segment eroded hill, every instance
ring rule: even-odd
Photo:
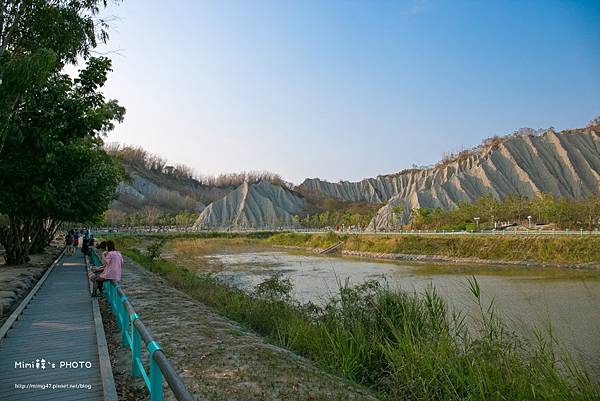
[[[500,199],[512,195],[532,197],[545,193],[560,197],[580,199],[599,192],[600,186],[600,136],[594,128],[557,132],[550,130],[541,135],[523,134],[494,139],[473,150],[465,151],[453,158],[445,160],[430,168],[409,170],[397,174],[382,176],[357,182],[346,182],[332,183],[315,179],[306,180],[300,186],[315,192],[319,192],[348,201],[387,202],[378,212],[369,225],[369,229],[388,229],[397,224],[407,224],[412,209],[422,207],[448,209],[455,207],[459,201],[470,202],[489,193]]]
[[[540,134],[529,131],[516,133],[508,136],[491,138],[478,147],[445,158],[433,167],[412,169],[355,182],[344,181],[333,183],[317,179],[308,179],[295,188],[274,174],[250,175],[245,173],[202,180],[195,178],[190,169],[184,166],[169,167],[166,162],[139,149],[120,149],[120,155],[131,180],[120,184],[118,200],[114,202],[112,212],[128,214],[154,207],[162,213],[194,212],[195,228],[200,229],[245,227],[252,228],[295,227],[323,220],[323,205],[336,204],[336,213],[343,216],[345,205],[371,205],[370,210],[381,206],[367,227],[372,230],[388,229],[408,222],[414,208],[430,208],[453,209],[460,202],[470,203],[483,195],[490,194],[499,199],[516,195],[532,198],[541,194],[578,199],[600,193],[600,128],[596,125],[587,128],[556,132],[550,129]],[[346,202],[341,206],[326,199]],[[351,218],[354,212],[348,209],[348,214]],[[368,211],[370,207],[358,207]],[[357,217],[353,220],[364,221]]]

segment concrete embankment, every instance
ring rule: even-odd
[[[402,261],[422,263],[448,263],[461,265],[466,264],[491,265],[502,265],[530,267],[549,268],[556,268],[561,267],[566,268],[589,269],[600,269],[600,265],[592,263],[584,264],[560,264],[544,263],[521,260],[491,260],[476,258],[463,258],[427,255],[415,254],[400,254],[384,253],[360,251],[342,250],[341,255],[345,256],[378,259],[385,260]]]
[[[375,400],[372,396],[364,390],[356,387],[341,379],[324,373],[308,361],[288,351],[267,343],[260,337],[246,330],[236,323],[214,313],[205,306],[182,292],[170,286],[166,280],[144,268],[130,258],[126,258],[122,285],[141,318],[164,349],[168,357],[196,399],[227,400]],[[120,333],[113,327],[108,333],[109,345],[113,350],[113,366],[116,381],[123,399],[144,399],[141,380],[133,381],[129,378],[129,354],[119,347]],[[165,389],[166,399],[172,399],[170,392]]]

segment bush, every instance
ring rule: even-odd
[[[293,285],[289,278],[284,278],[282,273],[276,273],[255,287],[254,295],[258,298],[274,301],[290,301],[291,299],[290,295]]]
[[[151,261],[160,258],[164,244],[165,244],[166,240],[163,238],[155,241],[150,244],[147,248],[147,254]]]

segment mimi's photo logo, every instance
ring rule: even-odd
[[[92,363],[89,361],[65,361],[51,362],[43,358],[33,360],[29,361],[14,361],[14,369],[39,369],[43,370],[48,369],[89,369],[92,367]]]

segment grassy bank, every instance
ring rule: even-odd
[[[554,237],[542,236],[538,237],[510,236],[480,236],[458,235],[454,236],[382,235],[355,235],[328,233],[321,234],[278,233],[265,240],[274,245],[296,246],[314,248],[324,248],[334,244],[339,241],[345,241],[342,249],[352,251],[405,254],[436,255],[457,258],[465,258],[470,257],[488,260],[527,261],[545,263],[563,263],[567,264],[588,263],[600,263],[600,237],[574,237],[560,236]]]
[[[288,348],[314,361],[322,368],[374,389],[383,399],[438,400],[542,400],[591,400],[600,398],[600,388],[591,382],[584,372],[567,359],[562,361],[553,351],[549,343],[527,344],[508,330],[480,300],[479,288],[476,281],[471,282],[473,301],[479,303],[481,314],[472,324],[476,331],[466,329],[466,317],[448,312],[445,302],[432,290],[420,295],[392,291],[372,281],[355,288],[342,288],[338,299],[331,300],[325,307],[297,304],[289,298],[290,282],[275,276],[258,286],[252,294],[228,287],[208,276],[198,276],[196,272],[131,248],[130,240],[120,238],[118,245],[128,255],[150,270],[161,275],[171,284],[230,319],[237,321],[267,338],[274,343]]]

